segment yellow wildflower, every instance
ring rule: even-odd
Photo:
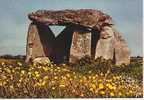
[[[130,95],[132,93],[134,92],[131,90],[129,90]]]
[[[47,80],[48,78],[48,76],[44,76],[44,80]]]
[[[102,79],[99,79],[98,82],[102,82]]]
[[[90,86],[94,89],[96,89],[96,85],[94,84],[93,84]]]
[[[39,82],[42,82],[42,79],[40,79]]]
[[[21,70],[21,74],[24,74],[26,72],[23,70]]]
[[[54,82],[56,81],[51,81],[52,84],[56,83]]]
[[[40,69],[43,67],[41,66],[36,67]]]
[[[70,74],[66,74],[67,77],[70,77]]]
[[[60,69],[60,67],[57,67],[57,69]]]
[[[86,80],[87,80],[86,76],[83,76],[83,79]]]
[[[68,79],[64,76],[62,76],[62,79],[65,79],[63,80]]]
[[[52,74],[57,75],[57,73],[55,72]]]
[[[96,75],[95,73],[95,77],[98,77],[97,73]]]
[[[38,81],[36,85],[37,86],[41,86],[41,85]]]
[[[11,71],[8,67],[6,70],[7,73],[11,73]]]
[[[86,83],[83,85],[88,86],[88,83]]]
[[[7,84],[5,80],[3,83],[3,85],[6,85]]]
[[[123,94],[120,92],[117,94],[121,96]]]
[[[87,77],[90,79],[93,77],[89,76]]]
[[[2,82],[0,80],[0,86],[2,86]]]
[[[82,81],[84,80],[80,79],[80,83],[84,82]]]
[[[7,79],[7,77],[5,76],[3,76],[3,79]]]
[[[69,80],[72,81],[74,79],[70,78]]]
[[[52,87],[52,90],[55,90],[55,87]]]
[[[43,86],[44,86],[46,82],[44,81],[40,84]]]
[[[104,95],[106,93],[104,91],[100,91],[100,94]]]
[[[100,75],[103,76],[104,75],[101,71]]]
[[[13,74],[15,71],[13,68],[12,70]]]
[[[113,89],[113,86],[111,84],[107,83],[106,85],[109,89]]]
[[[66,64],[61,64],[64,66],[66,66]]]
[[[88,71],[89,74],[93,73],[91,72],[93,71]]]
[[[2,64],[3,67],[5,64],[5,62],[0,63]]]
[[[93,91],[93,88],[90,88],[90,91]]]
[[[84,94],[82,93],[81,92],[80,97],[84,97]]]
[[[53,72],[53,69],[50,69],[51,72]]]
[[[38,74],[35,75],[37,79],[38,78],[41,76]]]
[[[31,75],[33,73],[29,72],[28,71],[28,75]]]
[[[10,89],[14,89],[13,85],[10,85]]]
[[[110,92],[110,96],[114,96],[114,93],[112,92]]]
[[[10,65],[9,64],[9,68],[12,68],[14,66]]]
[[[13,80],[13,76],[11,75],[10,74],[10,79]]]
[[[99,89],[103,89],[104,87],[104,86],[101,82],[99,85]]]
[[[66,86],[64,84],[60,84],[59,87],[63,87],[62,88]]]
[[[78,77],[74,76],[74,80],[75,79]]]
[[[74,88],[72,91],[74,94],[76,92]]]
[[[35,75],[37,78],[40,77],[39,72],[37,71],[35,71]]]
[[[115,81],[117,77],[115,76],[113,76],[113,78]]]
[[[112,80],[110,79],[105,80],[108,82],[112,82]]]
[[[17,62],[18,65],[21,66],[22,66],[22,63],[21,62]]]
[[[20,87],[20,83],[17,83],[17,86]]]
[[[118,76],[115,78],[119,80],[121,77],[122,76]]]
[[[48,67],[43,67],[44,71],[48,71],[49,70]]]
[[[57,72],[57,69],[54,69],[55,72]]]
[[[116,90],[116,86],[113,86],[113,89]]]
[[[19,82],[22,82],[22,78],[21,79],[20,77]]]
[[[39,72],[37,71],[33,72],[36,74],[39,74]]]
[[[95,75],[94,77],[93,75],[92,79],[96,79]]]
[[[58,79],[57,75],[56,77],[55,75],[54,79]]]

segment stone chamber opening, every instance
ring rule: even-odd
[[[99,37],[99,32],[95,30],[86,28],[82,26],[78,25],[67,25],[66,28],[63,29],[58,35],[59,36],[55,36],[54,32],[50,29],[49,25],[39,24],[37,24],[38,34],[40,38],[41,44],[42,44],[45,55],[52,61],[55,63],[69,62],[70,54],[70,50],[72,42],[73,33],[76,31],[80,33],[81,34],[85,34],[83,33],[90,32],[92,34],[91,41],[91,56],[94,57],[95,55],[96,44],[97,44]]]

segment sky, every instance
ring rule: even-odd
[[[0,0],[0,55],[9,54],[14,55],[25,54],[26,48],[26,40],[28,28],[28,26],[30,22],[27,17],[27,14],[34,11],[41,9],[51,10],[72,9],[96,9],[100,10],[105,13],[106,13],[112,17],[116,28],[122,35],[126,41],[131,52],[131,56],[142,56],[142,5],[142,0]],[[56,31],[60,30],[57,27]]]

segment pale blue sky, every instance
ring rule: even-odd
[[[131,54],[135,56],[140,55],[142,55],[142,0],[0,0],[0,55],[5,54],[11,54],[16,55],[21,54],[25,54],[26,40],[28,25],[30,22],[27,17],[27,14],[33,11],[35,11],[39,9],[46,9],[51,10],[56,9],[54,10],[67,9],[72,9],[89,8],[102,10],[104,12],[112,16],[113,20],[116,25],[117,30],[120,31],[127,42],[129,47],[131,51]]]

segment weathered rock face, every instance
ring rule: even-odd
[[[65,25],[74,24],[81,25],[83,26],[92,28],[98,30],[96,29],[100,29],[103,24],[108,24],[108,25],[112,24],[112,19],[109,15],[105,14],[98,10],[88,9],[81,9],[79,10],[61,10],[57,11],[43,10],[39,10],[36,12],[31,13],[28,15],[29,19],[35,22],[37,22],[49,25]]]
[[[115,61],[117,65],[119,65],[123,63],[128,64],[130,63],[130,52],[128,47],[125,41],[122,37],[120,33],[115,30],[117,29],[113,29],[115,38],[114,39],[115,54],[115,60],[117,61]]]
[[[69,61],[72,63],[76,62],[76,61],[85,56],[91,56],[91,33],[89,32],[83,31],[83,32],[79,30],[80,31],[75,31],[73,34],[72,42],[70,50],[70,57]]]
[[[47,57],[52,61],[57,62],[55,63],[63,62],[65,58],[66,59],[68,60],[69,56],[70,49],[72,38],[73,29],[72,27],[68,27],[63,30],[58,37],[55,37],[53,33],[47,25],[38,24],[36,23],[32,23],[31,25],[30,23],[27,39],[27,47],[26,54],[27,52],[26,61],[27,62],[31,59],[46,57]],[[68,32],[69,34],[66,33]]]
[[[28,62],[31,58],[34,59],[38,57],[47,57],[52,61],[56,63],[60,63],[66,60],[72,63],[76,62],[79,59],[85,56],[90,56],[96,58],[101,56],[105,58],[106,59],[113,59],[116,64],[120,64],[124,63],[129,64],[130,62],[130,53],[128,47],[126,43],[119,33],[113,28],[112,20],[110,16],[103,13],[97,10],[87,9],[82,9],[78,10],[70,10],[56,11],[52,11],[40,10],[34,13],[29,14],[28,16],[29,18],[32,22],[29,27],[28,33],[27,40],[26,62]],[[66,27],[56,38],[55,36],[49,27],[49,25],[65,25]]]
[[[105,26],[104,28],[103,26],[103,29],[100,34],[100,38],[97,45],[96,46],[96,53],[95,58],[102,56],[103,57],[106,59],[110,59],[115,60],[114,62],[118,65],[123,63],[128,64],[130,63],[130,52],[128,47],[125,41],[122,37],[119,32],[116,31],[113,27],[109,26]]]
[[[32,62],[37,63],[43,63],[41,64],[47,63],[51,63],[48,57],[39,57],[32,60],[34,61]]]
[[[113,59],[114,51],[114,32],[113,32],[111,27],[107,26],[103,27],[103,28],[100,34],[100,38],[96,46],[96,51],[95,58],[101,57],[101,56],[106,59]]]
[[[26,57],[26,62],[27,62],[31,59],[37,57],[46,56],[45,52],[44,54],[43,45],[41,43],[38,30],[37,25],[33,23],[32,22],[29,26],[28,34],[27,39],[27,47],[26,54],[27,52]]]
[[[30,24],[28,33],[27,42],[27,52],[26,50],[27,54],[26,61],[27,61],[31,58],[33,59],[37,57],[42,57],[49,56],[51,59],[52,50],[53,46],[52,48],[52,44],[54,37],[54,35],[49,28],[45,25],[37,24],[34,23]]]

